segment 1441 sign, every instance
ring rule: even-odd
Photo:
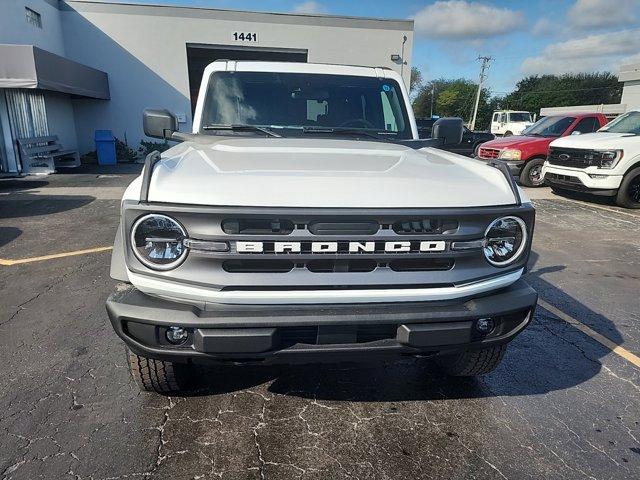
[[[257,34],[252,32],[234,32],[233,35],[235,41],[256,42],[257,42]]]

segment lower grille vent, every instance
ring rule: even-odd
[[[442,271],[451,269],[454,264],[454,259],[426,258],[424,259],[402,259],[394,260],[389,263],[389,267],[394,271],[399,272],[426,271]]]
[[[325,259],[309,261],[306,265],[307,269],[312,272],[317,273],[348,272],[372,272],[379,264],[374,260],[361,260],[357,259],[353,260],[323,260]]]
[[[294,266],[294,262],[283,260],[231,260],[223,262],[223,268],[226,272],[233,273],[285,273],[291,271]]]
[[[294,267],[305,268],[312,273],[365,273],[372,272],[379,267],[387,267],[396,272],[445,271],[451,269],[454,265],[454,260],[445,258],[426,258],[422,259],[401,259],[393,260],[388,263],[379,263],[375,260],[365,259],[321,259],[298,263],[286,260],[230,260],[223,262],[223,269],[229,273],[289,273]]]

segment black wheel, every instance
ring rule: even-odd
[[[525,165],[520,173],[520,181],[522,185],[529,187],[540,187],[544,185],[544,178],[542,175],[542,168],[545,160],[540,158],[532,159],[526,162]]]
[[[474,146],[474,147],[472,155],[473,158],[478,158],[479,156],[479,149],[482,144],[483,143],[479,143]]]
[[[626,173],[622,181],[616,197],[616,204],[622,207],[633,209],[640,209],[640,167],[637,167]]]
[[[179,364],[151,359],[136,354],[127,349],[130,371],[135,381],[142,391],[155,392],[165,394],[177,393],[187,388],[189,381],[189,373],[187,364]]]
[[[447,374],[453,376],[473,376],[486,374],[494,370],[500,363],[507,349],[507,345],[499,345],[501,346],[490,347],[478,350],[474,350],[466,351],[462,353],[448,356],[440,357],[436,359],[438,366]]]
[[[505,132],[503,136],[506,137],[512,136],[514,134],[510,131],[506,131],[508,132]]]

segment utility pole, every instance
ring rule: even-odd
[[[431,103],[430,114],[430,118],[433,118],[434,99],[435,93],[435,86],[432,82],[431,97]]]
[[[475,126],[479,104],[480,97],[483,83],[486,78],[486,71],[489,66],[489,62],[493,59],[489,56],[478,56],[477,60],[481,61],[481,69],[480,71],[478,88],[473,113],[472,120],[469,127],[470,130],[475,130]]]

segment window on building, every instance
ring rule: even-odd
[[[25,7],[25,13],[27,22],[39,28],[42,28],[42,21],[41,14],[33,10],[28,7]]]

